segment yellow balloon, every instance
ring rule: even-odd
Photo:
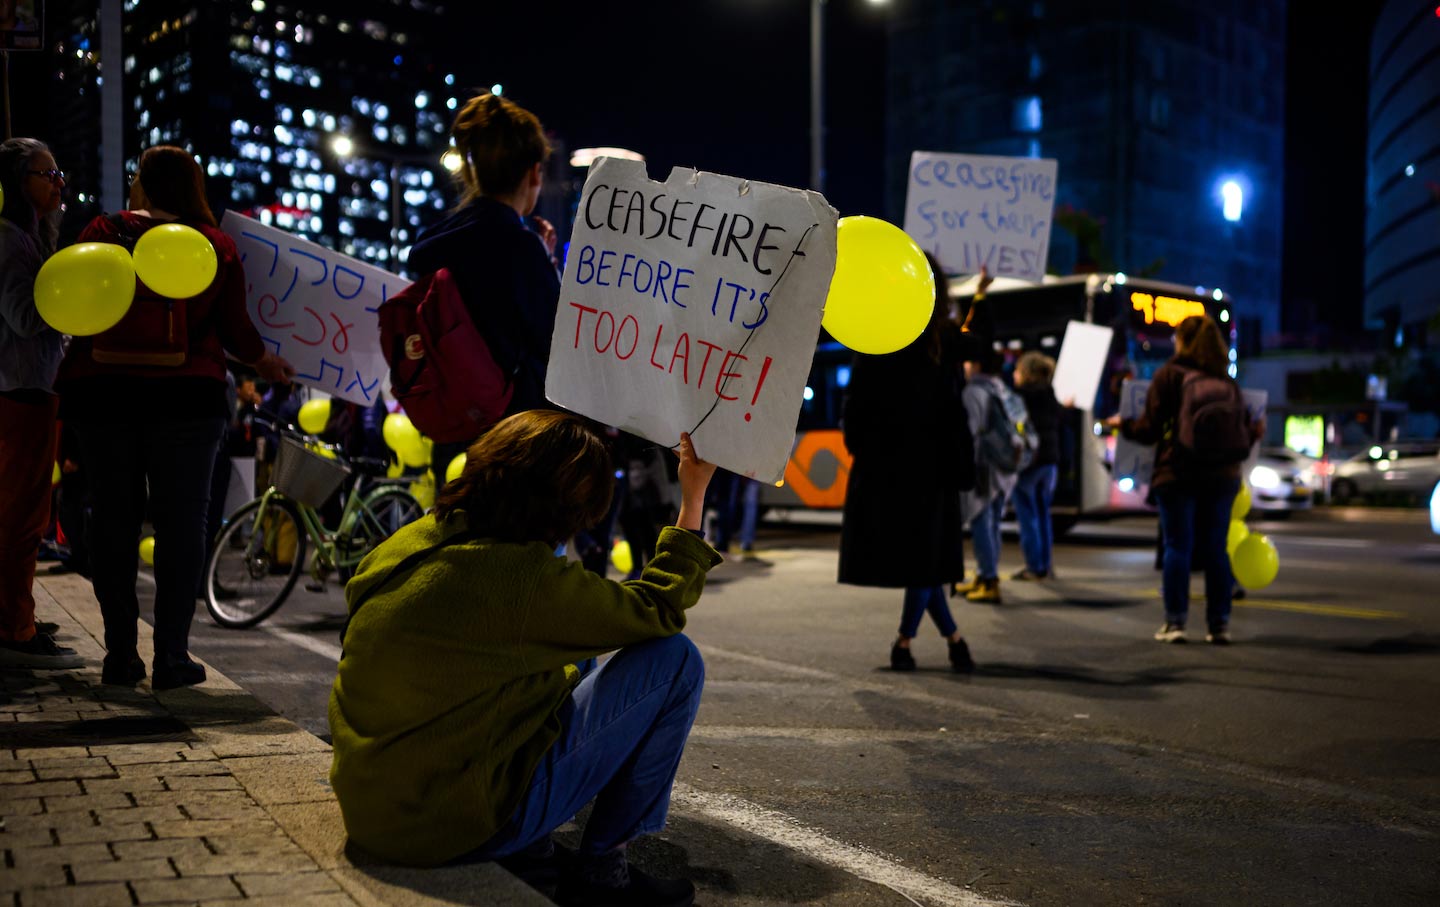
[[[918,338],[929,322],[936,304],[934,276],[921,248],[899,228],[875,217],[855,216],[839,219],[837,238],[837,257],[821,324],[838,342],[860,353],[879,354],[895,352]]]
[[[1227,552],[1233,557],[1237,547],[1249,534],[1249,530],[1243,521],[1237,520],[1232,520],[1229,525],[1227,536]]]
[[[60,484],[62,477],[62,471],[59,463],[57,462],[53,464],[52,475],[52,486]],[[0,202],[4,202],[1,198]]]
[[[100,242],[85,242],[62,249],[45,261],[35,278],[34,293],[36,308],[41,316],[50,326],[63,333],[79,336],[98,334],[114,326],[129,310],[135,294],[135,271],[129,254],[122,246]]]
[[[611,555],[611,563],[620,573],[628,574],[633,568],[633,558],[631,549],[627,541],[622,539],[614,542]]]
[[[426,472],[409,485],[409,490],[423,509],[428,510],[434,506],[436,491],[434,479],[432,473]]]
[[[139,548],[139,557],[145,564],[153,566],[154,562],[155,540],[153,536],[147,536],[140,541]]]
[[[322,432],[329,420],[331,411],[331,400],[327,399],[314,399],[306,401],[300,408],[297,421],[302,430],[311,434],[318,434]]]
[[[397,461],[392,463],[387,467],[386,476],[389,478],[397,478],[403,475],[404,465]]]
[[[337,455],[334,451],[320,443],[312,443],[306,446],[311,451],[327,459],[338,459]]]
[[[405,441],[396,451],[402,463],[407,467],[416,468],[428,465],[430,461],[430,448],[424,443],[424,439],[416,433],[414,437]]]
[[[455,480],[461,475],[467,459],[466,454],[463,452],[454,457],[447,467],[445,475],[445,479],[447,483]]]
[[[150,289],[163,296],[179,299],[194,297],[204,292],[214,281],[218,268],[217,252],[209,239],[192,227],[175,222],[150,228],[136,241],[133,254],[135,272]]]
[[[1251,533],[1239,544],[1231,558],[1233,574],[1237,582],[1246,589],[1253,590],[1264,588],[1273,582],[1278,572],[1278,552],[1269,538],[1263,534]]]
[[[1232,520],[1242,520],[1250,511],[1252,504],[1252,496],[1247,484],[1242,483],[1239,491],[1232,506]]]
[[[401,413],[394,413],[387,415],[382,425],[382,435],[386,445],[398,454],[403,446],[418,441],[419,435],[408,416]]]

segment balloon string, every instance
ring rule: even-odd
[[[789,268],[796,258],[806,256],[805,252],[801,250],[807,240],[810,233],[820,225],[816,223],[807,228],[786,261],[785,266],[765,293],[771,297],[788,272]],[[732,372],[718,387],[715,401],[689,432],[692,436],[704,424],[717,408],[733,374]],[[762,324],[757,324],[749,330],[743,342],[735,352],[737,356],[744,351]],[[678,441],[669,448],[674,451],[679,445]]]

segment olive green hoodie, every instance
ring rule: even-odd
[[[707,571],[722,558],[696,534],[672,527],[662,530],[655,555],[639,579],[622,583],[605,579],[558,556],[548,544],[469,540],[440,547],[414,567],[388,580],[354,613],[355,601],[408,556],[435,545],[464,528],[463,514],[442,523],[430,515],[400,530],[365,559],[345,592],[353,612],[328,710],[334,749],[331,778],[351,840],[374,855],[400,863],[433,866],[475,849],[495,834],[517,807],[541,758],[561,733],[558,712],[576,681],[575,662],[632,644],[681,632],[687,609],[698,601]]]

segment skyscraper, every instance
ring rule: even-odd
[[[892,14],[887,135],[888,211],[902,208],[909,155],[917,150],[1043,157],[1059,160],[1057,209],[1069,205],[1100,225],[1112,266],[1188,285],[1222,288],[1235,299],[1241,348],[1251,351],[1279,330],[1284,74],[1284,2],[1272,0],[1220,6],[1182,0],[1135,4],[1112,0],[1083,4],[1046,3],[1041,0],[996,0],[971,4],[911,0]],[[1064,230],[1053,230],[1049,267],[1062,273],[1107,263],[1090,261]]]

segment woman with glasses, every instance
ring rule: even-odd
[[[85,466],[93,476],[92,575],[105,626],[104,684],[133,686],[146,676],[137,648],[137,547],[148,502],[156,537],[153,689],[165,689],[202,683],[206,670],[188,656],[188,641],[198,585],[208,549],[205,531],[213,465],[229,416],[226,353],[252,366],[266,381],[289,382],[294,369],[266,348],[248,314],[243,269],[234,243],[218,226],[206,199],[203,174],[194,157],[182,147],[156,146],[142,152],[130,192],[130,211],[92,220],[79,239],[115,243],[131,248],[142,234],[160,225],[178,223],[199,231],[214,246],[219,266],[210,286],[189,300],[161,298],[137,279],[136,299],[118,325],[92,337],[75,337],[66,354],[57,383],[63,399],[62,416],[75,428]]]
[[[73,650],[57,646],[49,633],[38,632],[34,619],[33,577],[40,540],[49,520],[52,470],[57,446],[56,416],[59,402],[52,388],[63,354],[62,335],[40,318],[33,296],[34,281],[43,261],[54,251],[65,180],[47,146],[32,138],[13,138],[0,143],[0,188],[3,192],[3,208],[0,212],[0,664],[61,668],[78,667],[82,662]]]

